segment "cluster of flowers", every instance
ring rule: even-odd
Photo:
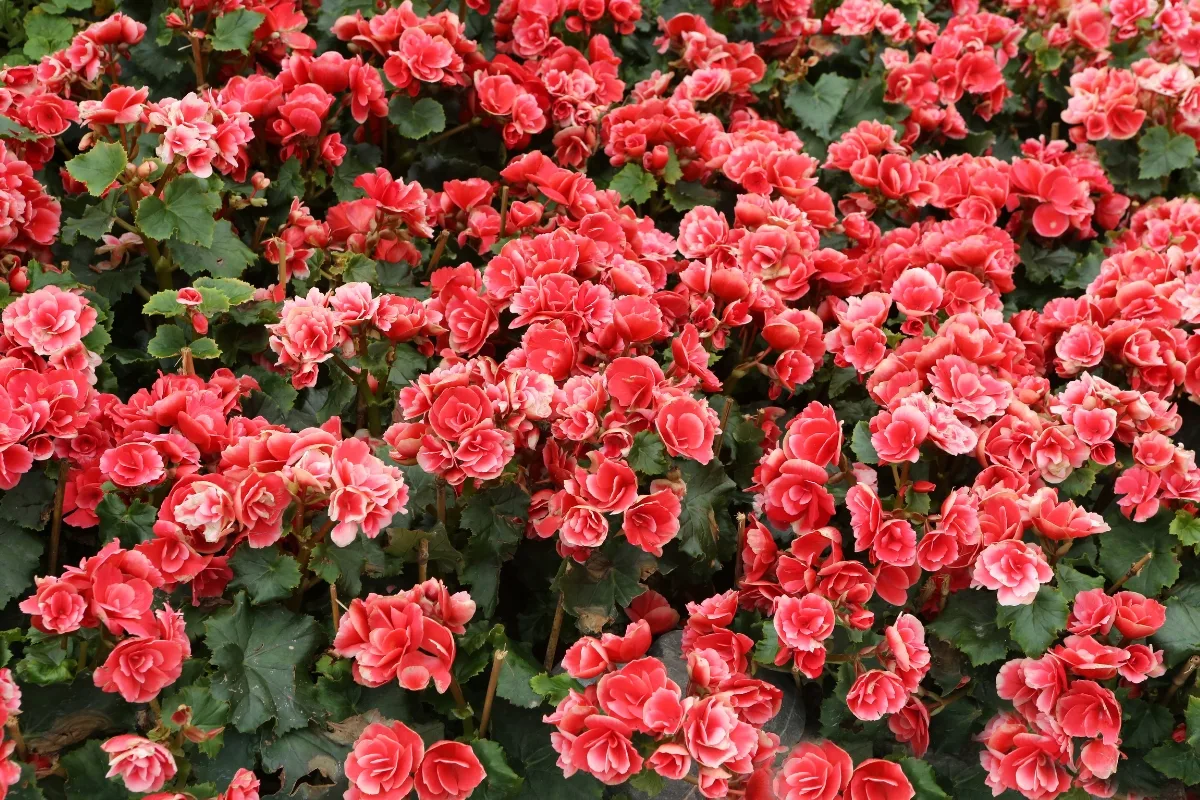
[[[249,56],[272,66],[276,65],[291,52],[311,53],[316,47],[315,39],[303,32],[309,21],[303,12],[304,4],[295,0],[230,0],[219,2],[212,0],[182,0],[162,17],[170,32],[182,34],[188,40],[203,42],[209,39],[211,31],[221,17],[236,11],[249,11],[262,16],[251,38]],[[219,51],[211,55],[221,56]]]
[[[17,745],[15,740],[7,736],[10,723],[15,726],[21,711],[21,702],[22,696],[20,688],[16,682],[10,669],[0,667],[0,796],[7,796],[8,788],[20,780],[21,766],[14,757]]]
[[[633,33],[635,24],[642,16],[641,0],[553,0],[547,3],[536,0],[501,0],[492,20],[497,49],[501,54],[512,54],[524,59],[535,59],[554,53],[562,44],[562,39],[556,35],[556,26],[565,34],[583,33],[591,37],[593,29],[609,26],[615,33],[626,35]],[[485,10],[490,6],[490,0],[471,0],[474,5]]]
[[[1116,789],[1113,779],[1120,758],[1122,710],[1114,691],[1101,683],[1119,678],[1132,687],[1165,673],[1163,653],[1138,640],[1150,636],[1165,623],[1165,606],[1136,592],[1120,591],[1110,596],[1102,589],[1090,589],[1075,596],[1067,627],[1071,635],[1042,657],[1011,660],[1002,667],[997,678],[997,692],[1002,699],[1011,701],[1015,710],[1002,712],[991,719],[978,738],[985,745],[980,761],[988,773],[988,784],[997,795],[1008,788],[1030,797],[1054,797],[1076,785],[1097,797],[1112,797]]]
[[[1040,236],[1050,240],[1070,233],[1084,239],[1096,235],[1094,223],[1103,228],[1115,228],[1129,206],[1129,198],[1116,192],[1091,148],[1081,146],[1071,151],[1066,141],[1027,140],[1022,146],[1023,158],[1014,158],[1011,163],[992,157],[963,155],[946,158],[926,154],[913,162],[908,149],[896,141],[894,127],[864,120],[831,145],[825,167],[845,171],[866,191],[847,194],[840,203],[842,210],[856,219],[871,217],[878,208],[887,208],[902,218],[912,218],[920,208],[928,206],[948,211],[953,217],[993,225],[1006,210],[1012,212],[1005,229],[1020,238],[1030,226]]]
[[[98,313],[83,296],[52,285],[23,294],[4,308],[0,323],[0,372],[3,376],[0,403],[0,488],[12,489],[35,464],[57,456],[81,467],[94,462],[93,433],[101,424],[104,398],[93,389],[100,357],[86,348],[83,340],[97,325]]]
[[[881,759],[866,759],[856,766],[848,753],[832,741],[801,742],[787,754],[772,784],[773,791],[778,800],[807,800],[844,798],[842,800],[909,800],[916,796],[916,792],[900,765],[894,762]]]
[[[402,722],[396,721],[389,724],[377,722],[369,724],[358,737],[345,763],[345,773],[351,787],[344,794],[345,800],[392,800],[408,797],[414,789],[418,800],[466,800],[485,779],[485,770],[471,746],[458,741],[442,740],[426,747],[420,736]]]
[[[475,603],[467,592],[450,593],[440,580],[431,579],[402,593],[386,596],[371,593],[364,599],[355,597],[341,619],[333,644],[335,654],[353,660],[352,674],[355,681],[368,687],[378,687],[394,680],[410,691],[424,690],[432,682],[438,693],[444,693],[453,679],[450,672],[456,653],[454,634],[462,634],[475,612]]]
[[[368,283],[357,282],[344,284],[327,294],[314,287],[305,297],[288,298],[281,309],[279,322],[268,326],[270,348],[277,356],[277,367],[290,377],[294,388],[305,388],[316,384],[320,364],[332,358],[356,356],[369,338],[385,338],[393,342],[406,342],[421,337],[426,340],[440,331],[436,312],[432,313],[421,302],[411,298],[387,294],[374,296]]]
[[[109,769],[106,778],[119,777],[127,790],[157,800],[166,800],[188,796],[178,792],[162,791],[165,785],[177,776],[179,770],[171,749],[157,741],[130,734],[123,734],[108,739],[100,747],[108,756]],[[217,800],[259,800],[260,782],[253,772],[239,767],[225,791],[217,795]]]
[[[98,87],[105,78],[115,80],[121,73],[119,59],[129,53],[129,48],[141,42],[146,32],[146,25],[120,13],[116,13],[76,34],[68,47],[43,57],[37,65],[9,66],[0,70],[0,113],[33,135],[17,137],[6,142],[33,171],[39,171],[55,153],[55,138],[81,119],[81,112],[94,102],[72,100]]]
[[[562,666],[573,679],[592,682],[582,692],[572,688],[545,720],[557,729],[550,736],[565,775],[584,770],[609,785],[619,785],[646,767],[671,781],[685,778],[696,764],[699,789],[705,797],[720,798],[735,792],[761,770],[765,775],[778,750],[778,736],[760,730],[779,710],[782,698],[779,688],[745,674],[745,662],[740,670],[729,669],[721,659],[705,660],[708,649],[688,661],[688,687],[686,693],[669,676],[661,660],[646,656],[653,635],[650,623],[644,619],[630,624],[623,636],[582,637],[565,654]],[[645,749],[634,744],[645,740]]]
[[[118,693],[128,702],[144,703],[151,700],[181,676],[183,662],[192,654],[182,615],[167,605],[157,611],[153,610],[154,592],[166,584],[163,574],[142,550],[125,550],[117,541],[112,541],[94,556],[84,559],[78,567],[67,567],[61,576],[39,577],[36,581],[36,593],[20,603],[20,609],[28,615],[35,628],[48,635],[68,634],[83,628],[103,628],[114,636],[124,636],[108,654],[104,664],[93,672],[94,684],[105,692]]]

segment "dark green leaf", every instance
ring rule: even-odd
[[[162,359],[169,358],[179,355],[183,347],[187,346],[188,342],[183,330],[173,324],[165,324],[159,326],[154,336],[147,345],[147,351],[150,355]]]
[[[181,268],[191,276],[205,271],[216,278],[236,278],[242,275],[246,268],[256,262],[258,257],[234,232],[229,220],[218,220],[212,230],[211,245],[197,246],[186,241],[175,240],[170,242],[171,252]]]
[[[340,798],[347,785],[342,769],[351,748],[334,740],[325,732],[311,726],[287,733],[265,744],[262,751],[263,768],[271,772],[278,772],[283,796],[302,797],[306,800],[312,800],[318,797]]]
[[[434,133],[440,133],[445,129],[446,121],[444,109],[436,100],[426,97],[415,102],[405,94],[398,94],[389,102],[388,119],[396,126],[399,133],[406,138],[417,140]]]
[[[817,80],[816,84],[802,83],[795,83],[785,98],[785,105],[807,127],[826,140],[831,139],[831,126],[838,116],[849,93],[854,86],[853,81],[833,73],[826,73]]]
[[[497,690],[497,695],[515,705],[527,708],[535,708],[543,702],[542,696],[531,688],[531,680],[541,671],[531,655],[523,651],[523,646],[509,641],[507,655],[502,662]]]
[[[489,798],[509,797],[521,787],[523,779],[513,771],[508,762],[503,747],[495,741],[484,739],[471,742],[471,746],[483,767],[486,775],[486,786]],[[502,720],[497,720],[497,724],[503,724]]]
[[[681,476],[688,490],[683,499],[680,520],[679,542],[683,551],[693,557],[711,559],[716,558],[720,531],[716,516],[718,511],[723,511],[731,494],[738,486],[727,476],[723,464],[715,458],[706,466],[689,459],[681,464]]]
[[[1080,592],[1104,587],[1104,579],[1097,576],[1086,575],[1067,563],[1060,561],[1055,568],[1057,579],[1057,585],[1059,590],[1068,601],[1074,601],[1076,595]]]
[[[915,800],[950,800],[950,797],[938,784],[932,768],[927,762],[908,757],[900,759],[900,764],[905,774],[909,779],[915,791]]]
[[[637,472],[647,476],[657,476],[665,474],[670,467],[671,462],[661,438],[655,431],[645,430],[635,434],[631,448],[627,458],[628,465]]]
[[[66,170],[73,178],[86,184],[90,194],[97,197],[101,196],[116,179],[123,173],[128,162],[124,148],[118,143],[100,141],[88,151],[71,159],[66,164]]]
[[[100,741],[91,739],[75,750],[62,757],[61,764],[67,774],[66,791],[67,800],[128,800],[129,794],[124,787],[120,778],[108,779],[106,775],[109,768],[108,755],[102,751]]]
[[[721,196],[719,192],[707,188],[696,182],[685,182],[681,181],[674,184],[668,184],[664,190],[665,196],[675,210],[682,213],[701,205],[715,205],[720,202]]]
[[[1137,750],[1148,749],[1164,742],[1169,738],[1174,726],[1173,715],[1166,707],[1136,699],[1129,699],[1122,704],[1124,721],[1121,728],[1122,746]]]
[[[1146,754],[1145,761],[1168,778],[1175,778],[1189,785],[1200,783],[1200,751],[1185,743],[1169,742],[1158,746]]]
[[[23,595],[33,584],[33,578],[37,571],[43,550],[42,540],[36,535],[15,526],[4,524],[0,527],[0,552],[4,552],[4,558],[0,562],[0,608],[7,606],[11,601]]]
[[[1118,512],[1109,512],[1104,517],[1112,529],[1100,536],[1100,568],[1110,580],[1118,580],[1125,576],[1132,566],[1147,554],[1151,554],[1151,560],[1144,565],[1138,574],[1126,581],[1124,588],[1150,596],[1156,595],[1161,589],[1173,584],[1179,576],[1180,563],[1174,549],[1177,539],[1170,533],[1166,515],[1162,514],[1143,523],[1134,523]]]
[[[1139,160],[1139,178],[1144,179],[1156,179],[1169,175],[1175,170],[1189,167],[1196,158],[1197,152],[1195,140],[1187,134],[1172,135],[1166,127],[1160,126],[1150,129],[1142,134],[1138,142],[1138,146],[1141,153]]]
[[[1173,666],[1181,662],[1191,655],[1200,651],[1200,584],[1189,582],[1173,588],[1172,594],[1165,602],[1167,610],[1165,623],[1152,637],[1153,643],[1165,651],[1167,665]]]
[[[55,498],[56,482],[39,469],[27,473],[22,477],[18,485],[6,493],[0,501],[0,519],[31,530],[40,530],[50,516],[51,506]]]
[[[865,464],[874,465],[879,463],[879,457],[871,441],[871,436],[868,424],[865,420],[859,420],[853,430],[851,440],[851,448],[857,460]]]
[[[234,573],[230,586],[235,589],[246,589],[254,605],[260,605],[288,597],[300,585],[301,574],[298,562],[292,556],[281,553],[277,546],[260,549],[245,546],[239,548],[228,562]]]
[[[119,541],[123,547],[130,549],[140,543],[154,538],[153,526],[157,519],[157,508],[135,498],[128,507],[118,494],[110,492],[105,494],[96,510],[99,521],[99,527],[102,541],[106,543],[115,539]]]
[[[274,719],[276,731],[281,733],[306,726],[312,715],[300,694],[309,688],[307,675],[302,673],[317,648],[320,637],[318,624],[311,617],[290,612],[279,607],[251,608],[245,593],[238,593],[231,607],[212,616],[205,623],[206,643],[212,654],[210,661],[217,670],[212,687],[214,696],[231,704],[233,725],[240,731],[249,732]]]
[[[216,223],[213,216],[221,207],[220,194],[208,190],[206,181],[191,174],[185,174],[176,177],[168,184],[161,198],[153,196],[142,199],[139,203],[136,215],[137,222],[143,233],[153,239],[163,241],[173,237],[186,244],[196,244],[206,248],[213,246]]]
[[[936,620],[928,626],[929,630],[943,640],[955,646],[966,655],[975,667],[1002,659],[1007,655],[1008,649],[1005,637],[997,635],[995,597],[990,593],[967,589],[954,593],[948,600],[945,608]]]
[[[608,188],[619,193],[625,203],[643,203],[647,201],[657,188],[657,182],[654,176],[646,171],[638,164],[631,161],[625,165],[612,179]]]
[[[1047,585],[1042,585],[1032,603],[1026,605],[1008,606],[998,606],[997,619],[998,624],[1009,628],[1013,638],[1028,656],[1037,657],[1043,654],[1066,626],[1068,615],[1068,603],[1063,593]]]
[[[264,14],[244,9],[236,9],[217,16],[211,40],[213,49],[220,51],[234,51],[247,52],[256,30],[265,18]]]

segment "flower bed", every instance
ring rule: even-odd
[[[0,608],[0,800],[260,800],[464,800],[679,797],[814,800],[1191,797],[1200,790],[1200,469],[1195,462],[1200,398],[1200,4],[1194,0],[843,0],[435,0],[14,1],[0,16]]]

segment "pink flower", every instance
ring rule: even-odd
[[[920,410],[911,406],[902,406],[894,412],[882,411],[870,420],[871,442],[883,463],[916,462],[919,456],[919,448],[928,435],[930,424],[928,417]]]
[[[1131,591],[1121,591],[1111,597],[1115,605],[1115,626],[1125,639],[1133,639],[1151,636],[1166,623],[1166,607],[1156,600]]]
[[[845,751],[832,742],[823,741],[818,743],[801,742],[788,754],[774,780],[772,787],[779,800],[836,800],[842,796],[849,784],[854,764]]]
[[[374,723],[368,725],[359,736],[345,762],[345,772],[351,787],[345,792],[345,800],[403,800],[414,787],[414,774],[425,752],[421,738],[403,723],[398,721],[390,724]]]
[[[597,684],[597,698],[601,707],[607,714],[621,720],[637,730],[653,734],[671,734],[677,730],[682,720],[683,711],[679,686],[669,679],[661,662],[653,658],[643,658],[631,662],[616,671],[603,675]]]
[[[572,741],[564,757],[574,769],[586,771],[607,785],[619,785],[642,769],[643,759],[634,746],[632,740],[633,728],[618,719],[595,714],[586,718],[584,730]]]
[[[681,511],[681,503],[677,494],[668,488],[639,498],[624,512],[622,531],[630,543],[656,556],[661,556],[663,546],[673,539],[679,531],[679,518]]]
[[[31,293],[20,295],[17,300],[4,309],[2,317],[4,333],[19,345],[29,347],[41,356],[53,356],[78,344],[95,326],[97,314],[85,298],[51,285]]]
[[[748,756],[756,747],[758,739],[756,730],[748,724],[739,720],[736,711],[720,693],[702,698],[688,697],[685,701],[685,713],[683,727],[684,740],[689,753],[701,766],[720,767],[728,762]]]
[[[705,403],[688,396],[681,396],[667,401],[660,406],[655,417],[656,428],[670,456],[685,456],[705,466],[713,459],[713,440],[717,433],[719,420],[714,410]]]
[[[138,736],[126,734],[110,738],[102,744],[102,750],[109,754],[109,769],[106,776],[110,778],[119,775],[128,791],[136,793],[156,792],[176,774],[176,763],[170,751],[162,745]]]
[[[63,578],[52,576],[39,577],[35,579],[36,591],[34,595],[22,601],[19,606],[21,611],[30,615],[33,626],[44,633],[63,634],[78,630],[84,623],[89,612],[89,582],[76,572]]]
[[[916,793],[901,767],[898,763],[881,759],[867,759],[856,767],[850,779],[846,794],[846,800],[912,800]]]
[[[1067,626],[1071,633],[1079,635],[1106,635],[1111,628],[1117,612],[1116,602],[1101,587],[1078,593],[1074,600]]]
[[[1059,699],[1055,709],[1055,717],[1062,726],[1063,731],[1071,736],[1090,738],[1099,737],[1109,744],[1118,744],[1121,724],[1121,710],[1116,698],[1111,691],[1090,680],[1078,680],[1071,683],[1070,687]]]
[[[100,461],[100,468],[109,480],[122,487],[139,487],[157,483],[165,476],[163,460],[157,449],[147,442],[128,442],[106,451]]]
[[[909,693],[900,677],[893,672],[881,670],[870,670],[858,676],[847,695],[846,702],[854,716],[865,721],[873,721],[901,710],[907,701]]]
[[[773,623],[781,645],[790,649],[811,652],[833,633],[835,616],[832,604],[822,596],[810,593],[798,599],[787,595],[781,597],[776,601],[775,612]]]
[[[415,786],[418,800],[465,800],[485,778],[485,771],[473,749],[465,743],[454,741],[439,741],[428,749],[421,761],[415,776]]]
[[[218,800],[259,800],[260,781],[251,770],[239,768],[232,779],[226,791],[219,795]]]
[[[973,574],[973,585],[997,591],[998,604],[1005,606],[1025,605],[1033,602],[1041,584],[1050,582],[1054,574],[1041,551],[1019,540],[1010,539],[994,543],[983,550],[978,557]]]

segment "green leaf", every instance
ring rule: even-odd
[[[665,787],[665,780],[656,772],[652,769],[648,768],[644,769],[630,778],[629,783],[630,787],[636,789],[651,798],[655,797],[661,793]]]
[[[666,184],[673,185],[677,183],[682,177],[682,172],[677,155],[673,146],[668,146],[668,160],[663,172],[663,179]]]
[[[668,184],[664,190],[664,195],[674,209],[682,213],[701,205],[708,205],[713,206],[720,202],[721,194],[696,182],[686,182],[680,181],[674,184]]]
[[[556,705],[569,694],[570,689],[583,692],[583,685],[564,672],[552,676],[547,673],[543,672],[530,679],[530,687],[537,693],[542,696],[552,705]]]
[[[277,797],[306,798],[326,797],[330,800],[341,797],[347,785],[343,772],[345,760],[350,751],[350,745],[335,741],[330,735],[314,726],[309,726],[285,734],[265,744],[261,752],[264,770],[278,773],[281,789]]]
[[[497,686],[497,695],[515,705],[526,708],[535,708],[543,703],[543,697],[531,688],[531,681],[541,671],[530,653],[525,652],[523,646],[510,641],[507,644],[507,655],[501,664],[499,680]]]
[[[397,128],[398,132],[405,138],[419,140],[428,135],[444,131],[446,124],[444,108],[433,98],[422,98],[414,103],[411,98],[403,94],[398,94],[389,102],[388,118]]]
[[[143,315],[160,315],[168,317],[175,317],[184,313],[189,308],[178,302],[178,292],[174,290],[163,290],[153,295],[144,305],[142,311]]]
[[[1200,650],[1200,583],[1186,582],[1173,588],[1171,596],[1165,601],[1166,611],[1165,623],[1152,637],[1153,643],[1165,651],[1165,659],[1168,666],[1174,666]]]
[[[847,97],[854,85],[853,81],[833,73],[826,73],[817,80],[816,84],[800,83],[794,84],[785,99],[785,105],[797,118],[800,122],[826,140],[831,139],[831,127],[840,112]]]
[[[1126,581],[1123,588],[1150,596],[1156,595],[1161,589],[1173,584],[1179,576],[1180,563],[1174,549],[1177,540],[1170,532],[1165,515],[1159,515],[1143,523],[1135,523],[1118,512],[1110,512],[1104,517],[1112,529],[1100,536],[1100,570],[1111,580],[1118,580],[1125,576],[1132,566],[1147,554],[1151,553],[1151,560],[1142,567],[1139,574]]]
[[[1170,523],[1170,533],[1176,537],[1183,545],[1194,546],[1200,543],[1200,520],[1185,510],[1179,509]]]
[[[235,278],[219,277],[202,277],[194,280],[193,287],[201,291],[207,298],[206,290],[212,290],[224,296],[228,307],[237,306],[252,300],[256,290],[253,285]]]
[[[1064,561],[1060,561],[1055,568],[1058,588],[1066,599],[1073,602],[1078,593],[1096,588],[1101,588],[1105,585],[1102,577],[1086,575]]]
[[[706,466],[689,459],[681,464],[681,476],[688,490],[682,501],[682,510],[680,516],[679,542],[684,554],[697,558],[716,559],[719,540],[719,526],[716,515],[718,511],[723,511],[729,500],[729,495],[738,487],[726,473],[724,466],[718,459],[714,459]]]
[[[96,510],[101,538],[104,543],[117,539],[125,548],[130,549],[140,543],[154,538],[153,526],[157,519],[157,508],[136,498],[127,506],[120,496],[114,492],[108,492],[103,497]]]
[[[126,153],[121,144],[110,142],[98,142],[88,151],[71,159],[66,164],[66,170],[73,178],[86,184],[90,194],[97,197],[101,196],[108,188],[124,171],[128,162]]]
[[[101,199],[99,203],[87,206],[80,217],[70,218],[65,220],[62,227],[62,236],[64,243],[72,245],[81,237],[95,241],[99,241],[103,235],[109,233],[114,223],[116,215],[115,210],[119,194],[114,192]]]
[[[1187,743],[1194,748],[1200,747],[1200,697],[1192,695],[1188,697],[1188,704],[1185,711],[1185,721],[1187,733]]]
[[[39,140],[41,136],[9,118],[4,116],[0,116],[0,138],[7,139],[13,139],[25,142],[31,142]]]
[[[1099,467],[1092,462],[1090,462],[1081,468],[1073,470],[1069,476],[1057,485],[1060,495],[1068,497],[1081,497],[1087,494],[1094,486]]]
[[[506,485],[473,494],[465,504],[460,518],[462,526],[471,532],[464,565],[459,578],[472,585],[472,595],[482,612],[481,618],[490,617],[495,608],[499,583],[499,573],[502,562],[512,555],[524,532],[524,521],[528,514],[530,496],[514,485]]]
[[[767,621],[761,625],[762,637],[756,644],[753,653],[753,660],[758,663],[768,665],[774,665],[779,649],[778,633],[771,622]]]
[[[600,800],[604,789],[597,780],[581,772],[568,779],[557,766],[558,757],[550,744],[545,724],[541,722],[541,713],[512,708],[499,721],[491,735],[505,750],[509,763],[517,765],[525,781],[513,800]]]
[[[1162,706],[1137,699],[1128,699],[1122,703],[1123,716],[1124,720],[1121,728],[1122,746],[1136,750],[1149,749],[1169,739],[1174,726],[1173,716],[1169,710]]]
[[[260,605],[288,597],[301,583],[301,574],[298,562],[292,557],[281,552],[277,546],[260,549],[245,546],[239,548],[228,562],[234,573],[230,586],[247,590],[253,604]]]
[[[207,337],[203,337],[192,341],[188,348],[195,359],[210,359],[220,357],[221,352],[215,341]]]
[[[993,594],[972,590],[962,590],[950,595],[945,608],[936,620],[928,626],[929,630],[964,653],[975,667],[1005,658],[1008,651],[1005,637],[996,635],[996,604]]]
[[[247,52],[256,30],[265,18],[264,14],[243,9],[238,9],[217,16],[211,40],[213,49],[224,52],[231,51]]]
[[[238,593],[232,606],[210,617],[205,623],[206,643],[212,654],[210,662],[217,669],[211,690],[217,698],[229,702],[233,711],[231,720],[237,730],[248,733],[274,719],[276,732],[281,733],[306,726],[313,714],[301,693],[311,689],[305,667],[317,649],[320,637],[319,627],[314,619],[279,607],[251,608],[245,593]]]
[[[6,607],[11,601],[23,595],[33,584],[33,579],[38,569],[43,549],[42,540],[35,534],[14,526],[6,524],[0,526],[0,552],[4,552],[4,558],[0,560],[0,608]]]
[[[159,326],[154,336],[147,345],[147,351],[150,355],[162,359],[178,356],[182,348],[188,345],[187,339],[182,329],[173,324],[165,324]]]
[[[997,624],[1010,628],[1013,638],[1028,656],[1037,657],[1043,654],[1066,626],[1068,615],[1068,603],[1062,592],[1043,584],[1031,604],[1016,606],[998,606]]]
[[[471,742],[471,746],[483,767],[486,775],[486,786],[489,791],[489,797],[508,797],[520,789],[524,779],[513,771],[508,762],[503,747],[495,741],[484,739],[478,739]],[[496,724],[503,724],[503,719],[498,719]]]
[[[612,539],[599,551],[595,552],[585,567],[564,565],[552,585],[553,590],[562,591],[565,610],[577,619],[577,627],[586,632],[598,632],[606,624],[615,620],[619,609],[628,606],[644,589],[640,581],[643,574],[648,570],[652,571],[656,562],[652,556],[620,539]]]
[[[286,204],[293,197],[303,196],[305,187],[300,160],[295,155],[283,163],[276,178],[272,182],[268,190],[272,203]]]
[[[626,461],[632,469],[646,476],[657,476],[665,474],[670,467],[671,462],[661,438],[656,432],[649,430],[644,430],[635,434],[631,448]]]
[[[67,800],[129,800],[129,795],[119,777],[110,780],[106,776],[109,766],[108,756],[101,748],[101,743],[96,739],[90,739],[77,749],[62,757],[61,764],[67,774],[66,793]]]
[[[879,457],[871,441],[871,435],[868,422],[864,420],[859,420],[853,430],[851,440],[851,448],[857,460],[865,464],[875,465],[879,463]]]
[[[1179,780],[1188,785],[1200,783],[1200,751],[1185,743],[1177,743],[1172,741],[1158,746],[1146,754],[1145,761],[1165,776]]]
[[[56,491],[56,482],[39,469],[25,474],[17,486],[5,493],[0,502],[0,519],[31,530],[40,530],[49,518]]]
[[[346,597],[355,597],[361,594],[362,588],[361,576],[365,570],[377,574],[383,574],[385,560],[383,551],[377,542],[363,537],[356,537],[347,547],[339,547],[326,540],[314,548],[309,563],[309,568],[320,578],[331,584],[335,582]]]
[[[69,651],[61,646],[63,640],[58,637],[45,635],[32,630],[29,635],[30,641],[24,646],[22,659],[17,663],[15,671],[22,684],[29,683],[45,686],[71,682],[74,678],[77,666],[77,661],[69,656]]]
[[[208,191],[206,182],[192,174],[185,174],[176,177],[167,185],[162,198],[156,196],[146,197],[139,202],[136,214],[136,220],[141,231],[152,239],[164,241],[173,237],[187,244],[195,244],[207,248],[213,246],[216,223],[213,216],[221,207],[220,194]]]
[[[211,245],[199,246],[177,239],[169,242],[172,255],[181,268],[191,276],[205,272],[217,278],[236,278],[257,261],[258,255],[252,250],[235,234],[229,221],[224,219],[216,222],[212,230]],[[231,300],[230,305],[238,305]]]
[[[37,784],[36,777],[36,768],[31,764],[18,761],[21,773],[18,782],[8,787],[7,799],[14,800],[45,800],[44,794]]]
[[[403,387],[409,385],[428,369],[428,359],[408,343],[395,345],[394,358],[388,373],[388,381],[390,385]]]
[[[638,164],[634,162],[629,162],[613,177],[609,184],[608,188],[618,192],[625,203],[644,203],[649,199],[656,189],[658,184],[654,176],[646,171]]]
[[[915,800],[950,800],[950,796],[938,785],[932,768],[926,761],[905,757],[899,762],[905,774],[909,779],[916,793]]]
[[[1193,138],[1186,134],[1171,135],[1170,131],[1164,126],[1157,126],[1142,134],[1138,142],[1138,146],[1141,153],[1139,160],[1139,178],[1144,179],[1155,179],[1170,175],[1174,170],[1190,167],[1198,152]]]

